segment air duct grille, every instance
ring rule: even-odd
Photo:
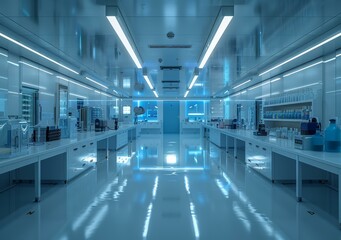
[[[192,45],[181,44],[179,45],[168,45],[156,44],[153,44],[149,45],[149,48],[158,49],[166,49],[164,48],[171,49],[188,49],[192,47]]]

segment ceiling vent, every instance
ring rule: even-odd
[[[182,68],[182,66],[160,66],[160,70],[181,70]]]
[[[158,49],[166,49],[164,48],[171,49],[188,49],[192,47],[192,45],[183,44],[179,44],[175,45],[174,44],[170,45],[160,44],[153,44],[149,45],[149,48]]]

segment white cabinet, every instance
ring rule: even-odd
[[[209,140],[213,143],[219,147],[224,148],[226,147],[226,136],[219,131],[221,130],[217,129],[211,128],[209,134]]]
[[[116,150],[128,144],[128,131],[123,131],[119,133],[116,136]]]
[[[262,146],[260,144],[248,141],[247,140],[245,148],[245,152],[246,164],[269,179],[272,180],[272,155],[271,151],[268,147]]]
[[[66,169],[67,173],[67,178],[66,180],[68,181],[80,174],[82,172],[89,168],[94,166],[97,161],[97,145],[95,141],[91,141],[82,144],[78,144],[68,148],[67,151],[67,165]]]
[[[184,120],[181,124],[181,132],[184,133],[200,133],[202,125],[202,123],[200,122],[186,122]]]

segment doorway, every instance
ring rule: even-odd
[[[164,101],[163,104],[163,133],[168,134],[179,134],[180,127],[179,110],[179,101]]]

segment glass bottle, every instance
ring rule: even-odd
[[[330,121],[329,126],[326,128],[325,133],[325,151],[330,152],[340,152],[340,128],[336,125],[336,121],[337,120],[333,119],[328,120]]]
[[[313,135],[312,140],[312,150],[315,151],[323,151],[324,143],[324,139],[322,135],[321,134],[321,130],[320,132],[321,126],[320,124],[318,125],[317,126],[315,135]]]

